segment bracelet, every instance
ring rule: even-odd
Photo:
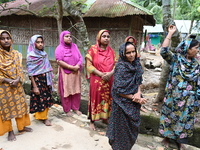
[[[166,39],[171,40],[170,38],[166,37]]]

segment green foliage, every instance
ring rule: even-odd
[[[72,0],[71,2],[72,6],[80,10],[86,7],[87,6],[84,2],[86,1],[84,0]]]
[[[1,0],[0,3],[0,4],[3,3],[14,1],[16,0]]]
[[[177,17],[179,16],[183,18],[181,19],[188,20],[200,20],[200,14],[197,10],[197,9],[200,5],[200,1],[198,0],[177,0],[178,4],[177,2],[178,10],[176,15]]]

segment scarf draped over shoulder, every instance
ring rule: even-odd
[[[57,47],[55,51],[55,56],[57,61],[59,60],[63,61],[68,64],[74,66],[78,65],[80,66],[80,70],[82,70],[82,65],[83,59],[79,50],[76,44],[71,42],[68,46],[68,44],[65,44],[64,40],[64,36],[67,34],[72,34],[68,31],[63,31],[62,33],[61,31],[60,38],[60,43]],[[63,68],[64,72],[68,74],[72,72],[72,71],[65,68]]]
[[[182,77],[184,79],[192,81],[197,80],[197,78],[200,74],[199,69],[199,62],[194,58],[191,59],[191,62],[188,62],[186,58],[187,52],[188,48],[189,50],[190,44],[192,40],[191,38],[188,38],[184,40],[176,47],[175,51],[177,54],[178,62],[178,66],[177,66]]]
[[[51,85],[53,89],[53,82],[52,84],[53,74],[53,69],[49,61],[47,53],[43,50],[39,50],[35,47],[35,43],[37,39],[37,38],[41,37],[42,39],[44,38],[40,35],[35,35],[31,37],[28,48],[27,53],[27,68],[28,74],[29,76],[33,76],[41,74],[46,73],[47,81],[47,85]]]
[[[114,79],[113,90],[117,92],[115,93],[122,94],[129,94],[136,93],[138,90],[139,85],[142,83],[142,75],[144,71],[143,71],[139,58],[137,58],[131,63],[127,61],[125,54],[126,43],[125,43],[121,45],[119,51],[119,55],[120,57],[116,66],[114,74]]]
[[[104,32],[108,32],[109,34],[109,31],[104,29],[105,30],[100,30],[98,34],[97,35],[96,40],[96,44],[91,46],[91,47],[88,51],[88,55],[87,53],[86,58],[90,60],[95,68],[100,71],[105,72],[111,72],[115,65],[115,54],[114,50],[110,47],[110,43],[107,45],[106,50],[102,50],[100,47],[100,42],[101,36]],[[91,77],[90,76],[89,72],[88,74],[87,72],[87,78]]]
[[[18,77],[20,77],[20,79],[23,83],[24,79],[23,71],[22,60],[22,54],[17,51],[12,49],[12,47],[10,47],[10,51],[9,52],[7,51],[0,45],[0,83],[3,78],[16,79]],[[0,35],[4,32],[6,32],[10,36],[12,40],[12,37],[10,33],[8,31],[4,30],[0,30]],[[16,65],[19,67],[14,67]],[[13,44],[13,39],[12,42]],[[13,73],[14,72],[16,73]]]

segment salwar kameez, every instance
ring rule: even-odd
[[[63,31],[60,35],[60,43],[57,47],[55,51],[55,56],[57,61],[59,65],[58,89],[58,94],[59,92],[61,102],[64,112],[68,113],[72,110],[76,112],[78,112],[79,108],[80,108],[81,94],[81,81],[82,61],[82,57],[80,52],[76,44],[71,41],[71,33],[68,31]],[[76,67],[79,67],[79,69],[75,71],[72,69]],[[68,40],[68,42],[65,42],[64,38]],[[62,65],[60,65],[60,62],[62,62]]]
[[[0,44],[0,135],[2,135],[6,133],[7,132],[12,131],[12,126],[11,119],[15,119],[16,121],[18,130],[23,130],[25,126],[31,125],[30,124],[30,122],[28,106],[26,102],[25,95],[23,88],[22,83],[24,80],[23,72],[22,59],[22,54],[15,50],[13,50],[11,46],[9,51],[3,49],[3,48]],[[19,78],[21,80],[15,85],[17,86],[10,86],[12,85],[5,80],[9,80],[13,81]],[[2,33],[6,33],[11,36],[9,32],[4,30],[0,30],[0,35],[2,35]]]
[[[23,118],[15,118],[16,123],[18,131],[25,129],[23,128],[30,125],[31,124],[30,122],[30,118],[28,114],[26,114],[21,117]],[[12,123],[12,121],[11,120],[3,121],[2,120],[1,116],[0,119],[0,136],[4,135],[4,134],[13,130]]]

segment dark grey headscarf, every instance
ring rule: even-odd
[[[128,42],[121,44],[119,51],[119,55],[120,57],[118,62],[116,65],[114,76],[113,90],[114,90],[119,94],[127,94],[136,93],[138,90],[139,85],[142,83],[142,75],[144,71],[143,70],[138,57],[136,57],[134,61],[132,63],[128,62],[126,57],[125,54],[127,44],[133,44],[129,42]]]

